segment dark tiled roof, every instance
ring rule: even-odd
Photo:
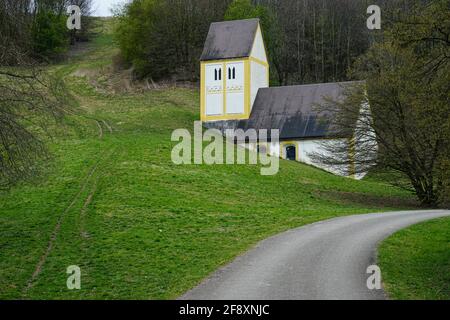
[[[210,128],[216,128],[222,130],[229,128],[250,129],[280,129],[280,139],[286,140],[291,139],[308,139],[330,137],[335,137],[336,135],[330,123],[330,118],[335,116],[328,111],[321,110],[320,106],[324,104],[327,98],[337,101],[342,99],[346,87],[358,84],[359,82],[345,82],[341,83],[332,83],[265,88],[259,89],[249,120],[232,121],[228,121],[206,124]]]
[[[246,57],[250,56],[259,21],[259,19],[249,19],[245,20],[239,20],[213,23],[211,24],[202,55],[200,59],[201,61],[226,59]]]
[[[320,110],[320,105],[324,105],[326,97],[332,99],[333,101],[342,99],[345,87],[351,84],[351,82],[345,83],[331,83],[280,87],[264,88],[259,90],[254,104],[250,119],[244,123],[239,124],[244,128],[265,129],[280,129],[280,138],[284,139],[297,138],[305,138],[324,137],[333,135],[328,119],[333,116],[329,112]]]

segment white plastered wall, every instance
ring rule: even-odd
[[[338,169],[326,166],[322,164],[314,163],[311,157],[312,153],[326,154],[327,151],[323,149],[323,144],[324,140],[319,139],[315,140],[299,140],[286,142],[276,143],[271,143],[269,142],[265,144],[270,155],[280,157],[284,159],[286,158],[286,152],[285,147],[293,145],[298,149],[296,151],[298,156],[297,161],[311,165],[322,169],[336,175],[347,176],[349,175],[349,168],[345,167]],[[256,151],[258,146],[254,144],[241,145],[251,150]],[[335,139],[340,143],[348,143],[348,139]],[[362,179],[365,175],[358,175],[354,178],[358,179]],[[332,142],[334,140],[327,140]]]
[[[257,95],[259,89],[262,88],[267,88],[269,85],[267,80],[268,78],[268,74],[267,76],[268,71],[267,67],[259,63],[252,61],[251,62],[251,99],[250,103],[251,107],[252,108]]]
[[[245,77],[244,70],[244,61],[238,61],[240,62],[227,63],[225,72],[226,78],[226,114],[243,114],[245,111],[245,106],[244,81]]]
[[[252,50],[251,57],[253,57],[259,60],[264,62],[268,62],[267,56],[266,54],[262,33],[260,27],[258,27],[254,43]]]
[[[311,155],[315,153],[323,155],[329,155],[329,151],[325,150],[323,145],[325,140],[316,139],[318,140],[303,140],[298,142],[299,148],[299,157],[300,157],[299,161],[315,166],[332,173],[338,175],[342,175],[347,176],[349,173],[349,168],[345,167],[339,168],[339,169],[321,164],[316,163],[312,160]],[[334,142],[348,144],[348,139],[337,139],[335,140],[328,140],[324,143],[332,143]]]
[[[205,64],[205,102],[206,106],[205,111],[207,116],[222,115],[224,111],[223,108],[223,79],[224,75],[223,64],[218,63]],[[219,70],[221,74],[221,77],[218,76]]]
[[[268,64],[268,60],[264,44],[262,33],[260,27],[258,27],[255,38],[251,54],[251,57],[256,59],[258,62],[251,60],[251,96],[250,105],[252,110],[253,105],[257,95],[259,88],[264,88],[269,87],[268,79],[269,77],[268,72],[269,72],[267,64]]]
[[[378,145],[376,139],[376,135],[374,131],[369,124],[372,122],[372,118],[370,106],[367,102],[362,104],[359,118],[356,125],[355,136],[357,137],[355,145],[355,154],[357,159],[366,160],[371,160],[377,157]],[[357,165],[356,171],[359,172],[355,176],[356,179],[362,179],[367,173],[368,167],[364,167]],[[365,126],[370,126],[369,129]]]

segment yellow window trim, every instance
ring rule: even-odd
[[[281,141],[280,144],[280,158],[285,159],[286,159],[286,153],[285,151],[287,146],[291,146],[292,145],[296,147],[296,161],[301,161],[300,158],[300,147],[298,141],[292,140],[288,141]]]
[[[222,63],[223,73],[222,71],[223,79],[223,90],[222,88],[223,96],[223,114],[226,115],[227,113],[227,92],[226,81],[227,77],[226,62],[224,62]]]

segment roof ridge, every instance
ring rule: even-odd
[[[247,18],[249,19],[244,19],[228,20],[212,22],[211,24],[222,24],[234,22],[249,21],[261,21],[260,18]]]

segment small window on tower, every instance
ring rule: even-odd
[[[214,69],[214,80],[217,81],[218,79],[218,73],[217,69]]]
[[[228,68],[228,78],[230,81],[231,77],[232,79],[231,68]]]
[[[219,71],[219,80],[222,80],[222,73],[220,68]]]
[[[236,71],[234,66],[233,68],[233,72],[232,70],[233,74],[233,79],[236,79]]]

